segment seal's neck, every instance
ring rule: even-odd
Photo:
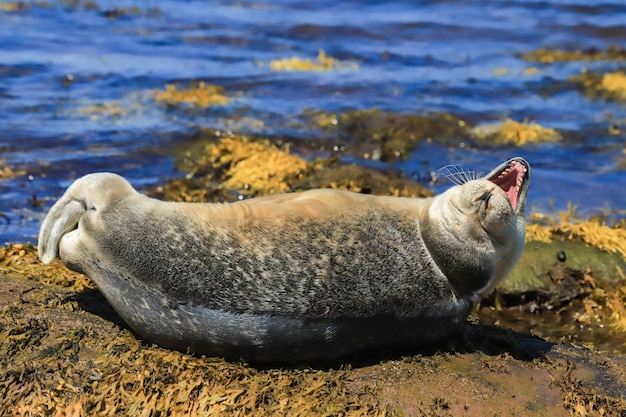
[[[449,281],[457,297],[477,299],[481,292],[488,287],[493,279],[493,267],[489,253],[468,238],[462,231],[465,225],[448,224],[446,211],[450,207],[437,207],[440,200],[436,197],[420,208],[421,214],[419,218],[422,238],[426,247],[436,264]]]

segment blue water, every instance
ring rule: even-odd
[[[44,212],[75,178],[92,171],[108,170],[120,173],[142,188],[181,174],[174,171],[171,149],[184,146],[201,126],[253,134],[288,135],[292,141],[309,141],[325,136],[300,122],[305,108],[334,112],[372,108],[401,113],[449,112],[476,123],[489,123],[509,117],[575,133],[580,138],[563,143],[519,148],[508,146],[466,146],[462,142],[422,144],[403,162],[392,163],[417,178],[428,178],[431,171],[449,164],[460,164],[469,169],[487,171],[515,154],[526,157],[533,165],[530,210],[559,211],[572,202],[582,213],[613,212],[626,209],[626,171],[618,169],[626,145],[625,134],[610,135],[607,128],[614,123],[626,132],[626,104],[585,97],[571,88],[557,88],[582,69],[610,71],[626,65],[613,62],[577,62],[543,65],[522,61],[517,54],[542,47],[581,49],[623,45],[626,38],[626,4],[616,0],[596,2],[570,0],[550,1],[301,1],[101,1],[26,3],[25,10],[0,12],[0,158],[24,174],[0,183],[0,241],[34,241]],[[153,102],[153,89],[163,89],[166,83],[198,79],[222,86],[234,98],[227,106],[193,111],[178,111]],[[358,69],[324,72],[271,72],[267,63],[275,58],[316,58],[319,49],[338,59],[358,64]],[[114,102],[124,111],[120,117],[81,113],[83,107]],[[123,9],[133,12],[109,19],[107,11]],[[264,123],[243,123],[235,119],[241,115]],[[522,74],[529,66],[539,69],[535,75]],[[506,75],[495,75],[493,69],[506,68]],[[440,192],[446,185],[432,187]]]

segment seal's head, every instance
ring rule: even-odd
[[[457,198],[453,199],[453,204],[463,216],[473,218],[477,221],[469,222],[470,227],[468,231],[476,238],[489,237],[505,244],[509,243],[513,231],[521,228],[521,233],[524,234],[524,210],[529,181],[529,164],[521,158],[515,158],[502,164],[492,171],[486,177],[468,182],[452,189],[451,193],[457,194]],[[513,235],[519,236],[520,232]]]
[[[459,296],[482,295],[488,292],[507,275],[517,261],[523,248],[525,233],[525,221],[524,212],[530,177],[530,165],[522,158],[516,157],[500,165],[483,178],[471,180],[453,187],[434,199],[429,209],[428,219],[422,226],[426,243],[431,253]]]

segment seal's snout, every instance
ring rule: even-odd
[[[499,186],[504,191],[508,198],[514,211],[519,212],[523,205],[528,188],[528,184],[530,176],[530,166],[527,161],[520,157],[516,157],[500,165],[489,174],[486,179]]]

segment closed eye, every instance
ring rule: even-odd
[[[492,192],[488,190],[479,197],[474,200],[477,201],[484,201],[487,205],[489,201],[489,200],[493,194],[492,193]]]

